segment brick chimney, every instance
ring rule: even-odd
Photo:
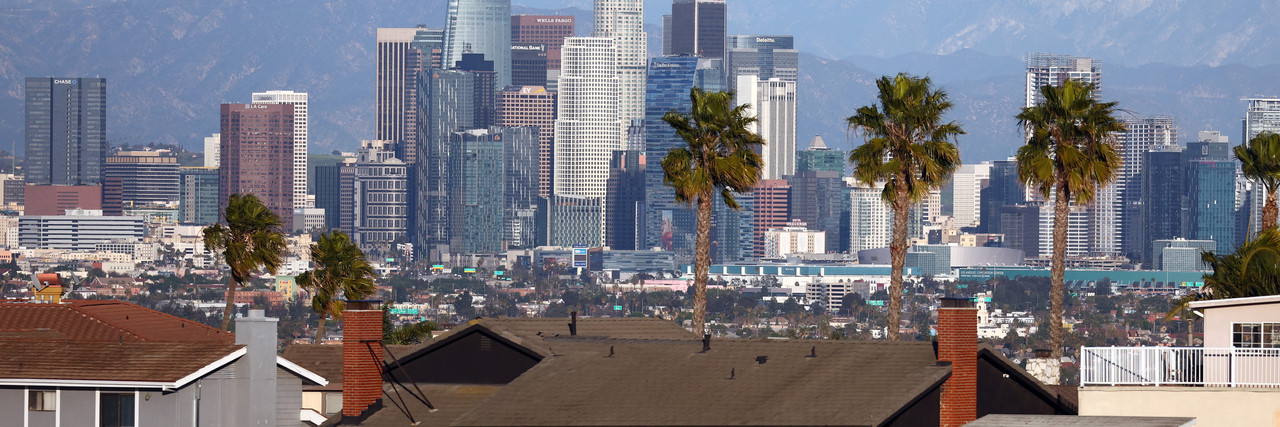
[[[343,314],[343,380],[342,413],[344,417],[357,417],[381,397],[382,391],[383,360],[382,337],[382,313],[379,300],[348,301]]]
[[[938,360],[952,363],[952,375],[942,386],[940,410],[940,427],[961,426],[976,419],[977,379],[977,311],[970,298],[943,298],[938,313]]]

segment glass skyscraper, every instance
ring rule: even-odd
[[[1187,149],[1183,152],[1186,170],[1186,186],[1188,198],[1188,226],[1190,233],[1189,239],[1202,240],[1213,240],[1216,244],[1218,253],[1229,253],[1234,251],[1235,235],[1235,227],[1232,221],[1225,220],[1234,216],[1235,196],[1235,172],[1236,162],[1231,156],[1231,144],[1224,142],[1196,142],[1187,144]]]
[[[644,247],[660,247],[664,250],[674,250],[678,252],[691,252],[695,225],[695,216],[691,207],[676,202],[673,189],[663,183],[663,169],[659,165],[671,149],[685,146],[686,142],[661,118],[671,110],[687,115],[691,109],[690,93],[693,87],[698,58],[686,57],[656,57],[650,60],[646,88],[646,104],[644,124],[646,133],[646,158],[656,166],[645,168],[645,180],[647,205]]]
[[[25,123],[26,183],[32,185],[93,185],[102,183],[102,173],[105,154],[107,150],[106,129],[106,84],[103,78],[55,78],[27,78],[25,84]]]
[[[455,253],[498,253],[501,249],[505,191],[504,192],[503,143],[501,134],[483,128],[452,133],[450,138],[451,152],[451,169],[449,186],[451,219],[450,223],[451,251]]]
[[[456,62],[461,61],[463,53],[477,53],[494,62],[496,74],[494,91],[499,90],[511,84],[511,0],[450,0],[447,10],[443,59],[445,68],[452,68]]]
[[[473,102],[475,79],[473,74],[465,71],[432,69],[424,72],[419,80],[418,101],[418,152],[419,158],[415,182],[417,196],[409,208],[415,215],[413,241],[417,259],[436,261],[441,253],[449,253],[449,201],[451,134],[471,126],[474,118]]]
[[[1139,222],[1135,222],[1141,229],[1140,237],[1135,244],[1141,244],[1141,260],[1144,265],[1152,266],[1153,253],[1152,242],[1157,240],[1187,237],[1182,228],[1183,200],[1186,194],[1182,150],[1177,144],[1165,144],[1157,147],[1144,155],[1144,167],[1141,172],[1141,197]]]

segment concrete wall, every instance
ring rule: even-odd
[[[1079,393],[1079,416],[1136,416],[1197,417],[1197,427],[1233,426],[1280,426],[1280,389],[1164,387],[1083,387]]]
[[[1203,309],[1205,338],[1204,347],[1209,348],[1228,348],[1232,346],[1232,324],[1243,322],[1280,322],[1280,304],[1259,304],[1253,305],[1211,308]]]

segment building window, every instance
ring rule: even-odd
[[[342,411],[342,392],[337,392],[335,393],[324,393],[324,408],[323,408],[325,415],[332,415]]]
[[[1238,348],[1280,348],[1280,323],[1234,323],[1232,339],[1233,347]]]
[[[135,427],[135,395],[132,393],[102,393],[100,396],[100,427]]]
[[[28,400],[28,410],[33,411],[56,411],[56,395],[55,391],[49,390],[30,390]]]

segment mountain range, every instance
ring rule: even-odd
[[[874,78],[899,72],[927,75],[950,94],[955,106],[951,118],[963,124],[968,134],[959,138],[965,162],[1006,157],[1022,141],[1013,118],[1023,101],[1022,53],[1033,50],[1093,56],[1103,59],[1103,96],[1137,116],[1161,114],[1177,117],[1186,140],[1205,127],[1221,130],[1236,142],[1244,106],[1240,99],[1260,93],[1279,93],[1272,57],[1279,36],[1249,27],[1277,14],[1275,6],[1232,2],[1070,1],[1044,4],[1001,0],[984,3],[932,1],[871,2],[794,1],[730,0],[730,32],[795,34],[801,54],[798,138],[802,147],[817,133],[834,147],[847,148],[850,143],[843,119],[860,106],[874,102]],[[100,76],[108,78],[108,137],[116,143],[177,143],[199,150],[202,137],[217,131],[219,103],[248,102],[250,92],[285,89],[311,93],[311,151],[351,150],[373,135],[375,29],[381,27],[442,26],[446,0],[326,1],[197,0],[172,3],[149,0],[26,0],[0,8],[0,148],[21,147],[23,115],[23,78],[30,76]],[[524,0],[515,13],[557,13],[577,16],[579,35],[590,33],[590,11],[580,8],[544,9],[568,5],[583,6],[583,0]],[[647,25],[653,55],[661,44],[660,26]],[[1053,24],[1032,31],[1029,23],[1039,19]],[[1106,22],[1085,32],[1089,17]],[[650,1],[650,16],[660,1]]]

